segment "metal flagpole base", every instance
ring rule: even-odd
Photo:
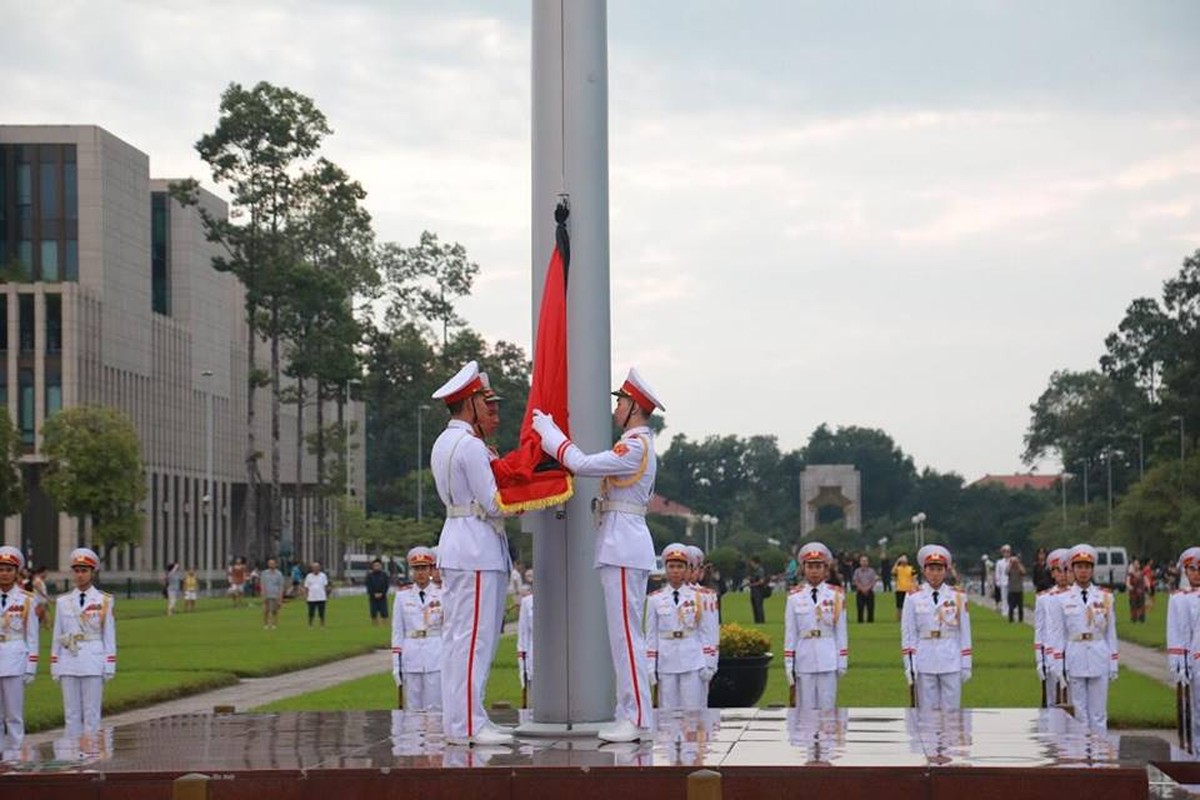
[[[611,726],[614,721],[610,721],[579,723],[548,723],[530,722],[524,723],[516,727],[514,732],[518,736],[534,738],[597,738],[601,729]]]

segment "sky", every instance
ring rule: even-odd
[[[774,435],[783,451],[802,447],[817,425],[881,427],[921,467],[966,477],[1019,471],[1030,409],[1055,369],[1092,369],[1133,298],[1154,296],[1200,243],[1200,7],[1190,0],[875,2],[751,2],[611,0],[608,4],[610,253],[613,381],[635,364],[667,406],[666,436]],[[220,92],[231,82],[280,84],[311,96],[335,129],[323,151],[364,185],[379,239],[413,246],[424,229],[464,245],[482,271],[461,312],[483,336],[530,346],[531,7],[529,2],[346,0],[335,2],[64,0],[43,4],[3,0],[7,43],[0,51],[0,123],[98,124],[149,155],[153,177],[195,176],[215,188],[192,146],[216,125]]]

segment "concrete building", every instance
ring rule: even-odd
[[[147,474],[144,535],[140,546],[115,549],[106,564],[109,579],[154,577],[172,560],[220,578],[233,555],[261,556],[244,526],[248,328],[244,319],[243,290],[236,278],[211,268],[216,246],[206,240],[197,209],[181,207],[168,196],[169,181],[150,178],[149,157],[100,127],[73,126],[0,126],[0,326],[0,398],[23,436],[27,513],[4,520],[4,542],[22,547],[34,562],[62,571],[70,550],[88,537],[76,519],[57,513],[38,485],[45,458],[40,453],[40,430],[46,418],[63,407],[106,404],[122,410],[137,427]],[[296,407],[284,405],[282,421],[283,549],[299,556],[335,563],[341,549],[317,525],[333,516],[321,510],[313,492],[316,474],[314,459],[306,453],[301,476],[295,475]],[[269,490],[269,390],[256,392],[256,431],[262,487]],[[351,456],[352,485],[362,499],[365,473],[361,446]],[[204,191],[200,203],[212,214],[225,215],[225,202]],[[206,503],[206,452],[213,448],[213,503]],[[206,401],[213,403],[211,440],[206,425]],[[346,411],[352,420],[364,420],[361,404]],[[306,428],[313,431],[314,409],[305,410]],[[336,407],[326,407],[326,421],[336,420]],[[291,500],[298,482],[300,502]]]

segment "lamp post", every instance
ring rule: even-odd
[[[1083,462],[1083,512],[1082,523],[1085,527],[1088,523],[1088,470],[1089,466],[1088,459],[1085,458]]]
[[[1177,421],[1179,426],[1180,466],[1179,488],[1180,500],[1180,514],[1182,519],[1184,500],[1184,488],[1185,484],[1184,475],[1185,447],[1185,438],[1184,419],[1182,414],[1172,417],[1172,419]]]
[[[927,518],[925,512],[919,512],[911,518],[914,528],[914,545],[918,549],[924,546],[924,524]]]
[[[423,518],[423,476],[422,472],[423,456],[422,429],[424,412],[429,410],[430,406],[425,404],[418,405],[417,422],[417,466],[416,477],[417,483],[416,506],[416,518],[419,523]]]
[[[1062,500],[1062,528],[1065,535],[1067,526],[1067,515],[1066,482],[1075,476],[1071,473],[1063,471],[1060,476],[1060,481]]]
[[[1105,455],[1107,474],[1107,527],[1111,530],[1113,523],[1112,470],[1112,454],[1111,449],[1107,449]]]
[[[709,548],[706,552],[710,552],[716,548],[717,544],[717,526],[720,520],[715,516],[711,516],[711,540]]]
[[[206,593],[211,595],[212,587],[212,574],[214,566],[214,540],[215,536],[214,515],[215,500],[213,486],[214,429],[211,379],[214,374],[212,370],[203,370],[201,375],[205,380],[205,421],[206,441],[205,454],[206,470],[205,489],[203,497],[206,532],[205,533],[205,559]]]

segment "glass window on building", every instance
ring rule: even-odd
[[[34,296],[30,294],[18,294],[18,303],[19,318],[18,323],[20,342],[20,350],[24,352],[33,351],[35,344],[35,321]]]
[[[63,182],[63,218],[70,220],[78,219],[78,197],[76,151],[74,144],[64,147]]]
[[[3,407],[7,409],[8,403],[7,370],[0,370],[0,407]]]
[[[40,280],[50,282],[59,282],[60,277],[57,240],[41,240],[41,265]]]
[[[19,384],[18,415],[22,443],[26,445],[33,445],[35,441],[35,407],[34,374],[33,369],[23,369],[18,372]]]
[[[51,354],[61,353],[62,348],[62,296],[57,294],[47,294],[45,298],[46,306],[46,353]]]
[[[32,280],[33,270],[33,243],[29,240],[23,239],[18,241],[15,256],[21,279],[28,280]]]
[[[61,374],[56,370],[48,370],[46,375],[45,398],[45,416],[48,418],[62,409],[62,383]]]
[[[63,279],[67,281],[78,281],[78,242],[73,239],[69,239],[64,242],[63,275]]]
[[[170,315],[169,294],[169,213],[168,198],[165,192],[153,192],[152,200],[152,311],[165,315]]]
[[[16,204],[17,218],[23,220],[32,219],[32,166],[28,163],[16,163]]]
[[[39,207],[41,216],[45,219],[57,219],[61,218],[59,199],[59,164],[55,161],[48,161],[44,160],[39,165]]]

